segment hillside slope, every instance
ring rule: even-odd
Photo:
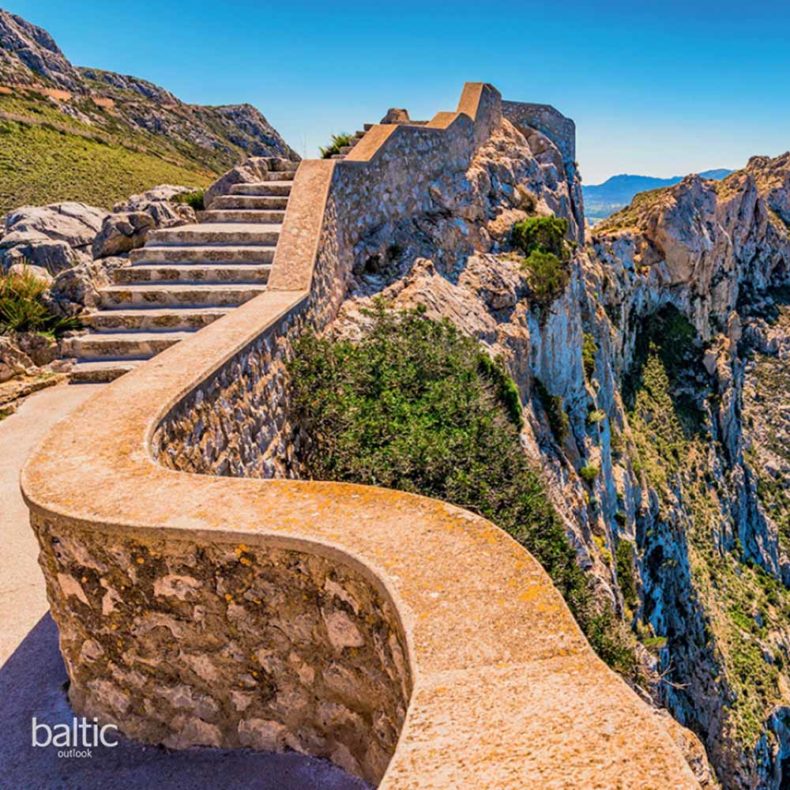
[[[201,187],[248,155],[298,157],[258,110],[248,104],[211,107],[185,104],[165,89],[144,80],[97,69],[73,67],[47,31],[0,9],[0,212],[21,204],[76,200],[108,207],[121,198],[166,181]]]

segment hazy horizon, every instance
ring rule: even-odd
[[[491,81],[507,99],[551,104],[577,122],[577,157],[585,183],[598,184],[613,175],[634,174],[666,178],[717,168],[739,169],[753,154],[777,155],[789,149],[790,103],[781,100],[790,76],[790,52],[783,40],[790,9],[756,1],[747,8],[732,2],[665,3],[650,9],[623,2],[603,2],[594,10],[579,0],[571,0],[561,13],[536,2],[499,3],[496,11],[463,0],[453,3],[401,1],[395,18],[391,7],[337,9],[311,2],[276,4],[243,1],[219,4],[174,0],[165,5],[143,0],[131,6],[90,0],[65,4],[52,0],[14,0],[2,6],[49,31],[72,63],[131,74],[162,85],[186,102],[200,104],[253,103],[301,155],[313,156],[332,133],[359,129],[366,122],[377,122],[390,106],[406,106],[414,118],[426,118],[441,110],[454,109],[464,81]]]

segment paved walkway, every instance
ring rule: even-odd
[[[22,466],[33,448],[41,441],[51,428],[96,391],[96,385],[71,386],[64,384],[35,393],[24,402],[16,413],[0,421],[0,624],[0,667],[4,663],[28,633],[48,610],[43,577],[37,562],[38,545],[29,524],[28,513],[19,489],[19,476]]]
[[[28,514],[19,490],[19,472],[31,450],[58,421],[78,406],[102,385],[61,385],[32,395],[15,414],[0,422],[0,734],[0,788],[88,790],[203,790],[365,790],[367,785],[325,761],[294,753],[276,754],[238,750],[192,749],[177,752],[154,746],[146,746],[120,738],[116,748],[93,748],[91,758],[61,756],[55,747],[34,748],[31,744],[32,719],[50,726],[71,723],[74,716],[67,699],[68,680],[58,648],[56,627],[48,613],[43,577],[37,563],[38,546],[28,522]]]

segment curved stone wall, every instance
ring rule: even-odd
[[[132,736],[178,745],[219,743],[260,748],[297,748],[329,758],[384,787],[412,788],[562,786],[696,787],[682,755],[651,711],[594,655],[544,571],[522,547],[488,521],[445,503],[399,492],[346,484],[253,479],[288,467],[277,412],[283,387],[279,367],[300,324],[324,325],[341,301],[353,247],[361,229],[421,203],[432,171],[467,157],[496,121],[500,98],[489,86],[467,85],[457,113],[442,113],[426,126],[375,127],[345,162],[303,162],[298,171],[268,291],[103,389],[55,430],[26,465],[22,479],[71,682],[70,696],[77,712],[111,719]]]
[[[131,738],[176,748],[201,745],[279,750],[288,748],[327,758],[371,782],[381,779],[396,745],[405,716],[410,687],[402,628],[385,591],[341,558],[325,555],[319,545],[307,551],[250,540],[242,544],[226,534],[210,542],[179,535],[99,533],[45,518],[36,522],[40,541],[53,549],[43,554],[53,611],[62,635],[61,648],[68,662],[73,706],[84,714],[114,723]]]

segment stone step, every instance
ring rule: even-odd
[[[215,198],[211,204],[211,210],[240,209],[279,210],[283,211],[287,208],[288,196],[232,195],[224,195]]]
[[[267,264],[273,261],[275,245],[253,245],[249,244],[229,245],[162,245],[150,244],[143,248],[130,251],[130,259],[133,264],[151,264],[162,263],[200,266],[210,264]]]
[[[269,181],[265,182],[234,184],[230,188],[230,193],[234,195],[275,196],[289,196],[293,182],[287,181]]]
[[[78,360],[69,373],[69,380],[74,383],[104,383],[112,381],[141,364],[141,360],[121,360],[87,361]]]
[[[296,172],[295,170],[289,170],[283,171],[273,170],[275,171],[270,171],[264,174],[263,180],[267,182],[276,181],[291,181],[295,178]]]
[[[108,310],[138,307],[149,307],[170,305],[174,306],[195,307],[237,306],[262,293],[267,286],[260,284],[228,285],[168,284],[138,284],[111,286],[100,290],[101,307]]]
[[[177,245],[190,244],[217,244],[240,245],[264,244],[271,245],[276,244],[280,233],[281,225],[272,223],[268,224],[258,223],[209,223],[184,225],[157,230],[150,234],[149,238],[152,245],[159,246],[171,244]]]
[[[146,308],[106,310],[90,313],[82,318],[83,322],[95,332],[102,333],[123,330],[154,331],[169,330],[173,331],[196,330],[208,325],[228,313],[231,308],[209,307],[205,308],[180,309],[169,307]]]
[[[282,223],[286,212],[282,210],[277,211],[239,208],[233,209],[214,209],[198,212],[198,222],[217,223],[227,222],[236,223]]]
[[[257,265],[244,264],[240,265],[193,264],[187,265],[135,264],[131,266],[121,267],[113,272],[114,282],[119,285],[134,283],[154,282],[169,283],[177,282],[188,283],[265,283],[268,279],[271,266],[267,264]]]
[[[153,332],[133,331],[124,332],[89,334],[71,338],[68,343],[70,355],[82,360],[148,359],[192,334],[190,331],[171,331]]]

